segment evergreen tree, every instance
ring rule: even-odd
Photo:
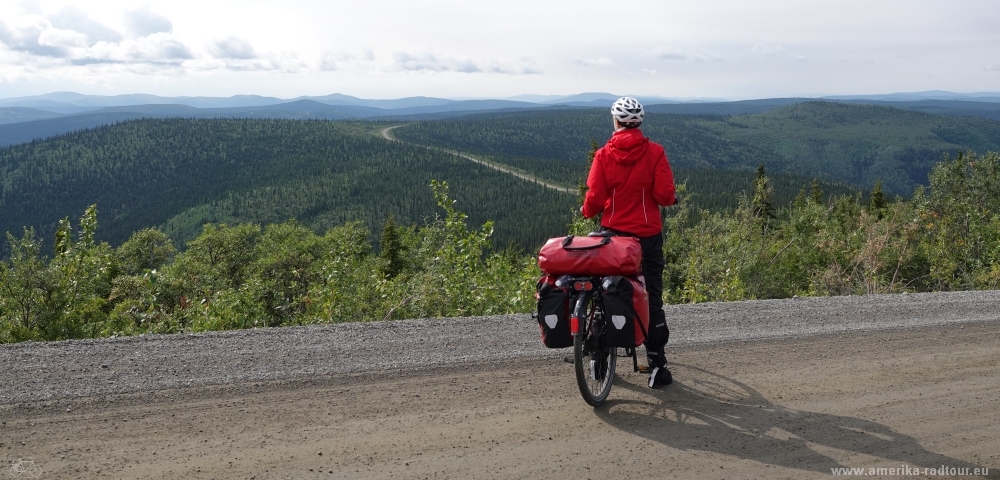
[[[813,203],[817,204],[821,204],[823,200],[824,193],[821,187],[818,179],[813,179],[811,186],[810,198]]]
[[[807,201],[806,196],[804,189],[803,189],[798,192],[792,203],[793,207],[797,209],[801,209],[805,206]]]
[[[877,215],[879,219],[882,219],[887,205],[887,201],[884,195],[882,185],[881,179],[877,179],[871,193],[871,197],[869,203],[869,212]]]
[[[767,226],[776,218],[775,209],[771,201],[773,190],[771,183],[765,172],[764,165],[762,164],[758,166],[753,184],[754,191],[751,203],[753,215],[760,220]]]
[[[391,279],[396,277],[407,269],[407,250],[403,244],[400,233],[400,228],[396,224],[392,215],[390,215],[385,222],[379,244],[381,252],[380,257],[384,260],[383,273],[387,278]]]

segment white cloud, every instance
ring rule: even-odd
[[[496,60],[480,61],[468,58],[457,58],[445,56],[440,56],[429,53],[419,54],[414,54],[407,52],[397,52],[392,55],[393,61],[393,69],[398,70],[418,72],[441,72],[474,73],[485,73],[509,75],[533,75],[541,73],[540,69],[534,66],[532,62],[523,59],[513,63],[507,63]]]
[[[204,58],[187,61],[184,65],[194,71],[218,71],[222,70],[234,72],[264,72],[297,73],[316,71],[315,63],[311,64],[300,59],[296,52],[256,52],[254,57],[245,59],[237,58]]]
[[[131,59],[136,61],[155,62],[162,61],[173,62],[195,58],[188,47],[173,35],[168,33],[154,33],[142,38],[122,44]]]
[[[101,41],[116,43],[122,41],[122,35],[117,31],[89,17],[86,12],[79,8],[74,6],[67,6],[58,11],[57,13],[48,17],[53,27],[78,32],[86,36],[88,45],[91,46]]]
[[[469,59],[458,59],[447,57],[439,57],[433,54],[428,53],[422,54],[413,54],[406,52],[398,52],[392,55],[396,67],[403,70],[412,71],[449,72],[474,73],[483,71],[476,63]]]
[[[612,65],[613,62],[606,56],[601,56],[594,58],[581,58],[576,60],[577,64],[590,67],[604,67]]]
[[[689,58],[686,54],[676,51],[669,51],[657,54],[656,57],[663,60],[686,60]]]
[[[322,71],[340,71],[346,68],[352,59],[348,56],[331,54],[325,54],[320,58],[318,68]]]
[[[73,60],[73,65],[84,65],[108,63],[140,63],[176,65],[195,57],[189,48],[172,34],[164,33],[156,33],[143,37],[124,41],[119,44],[100,42],[86,52],[87,54]]]
[[[496,61],[492,61],[482,69],[483,71],[491,73],[514,75],[535,75],[542,74],[542,70],[530,64],[532,62],[527,62],[527,65],[507,64]]]
[[[207,70],[215,70],[220,68],[233,71],[275,71],[282,70],[281,64],[267,59],[253,58],[255,59],[227,61],[220,65],[209,63],[205,65]]]
[[[50,24],[44,17],[36,15],[29,15],[18,18],[18,24],[9,27],[0,20],[0,41],[8,48],[13,51],[22,52],[32,55],[59,58],[67,57],[70,53],[66,46],[60,45],[61,41],[69,40],[67,35],[61,35],[57,33],[46,32],[53,29]]]
[[[354,66],[373,62],[375,58],[373,50],[367,50],[359,55],[341,52],[326,52],[320,56],[317,65],[319,71],[329,72],[346,70]]]
[[[798,62],[805,62],[806,60],[805,56],[801,55],[792,54],[786,51],[782,45],[771,45],[755,44],[749,50],[752,55],[759,57],[782,59],[789,59]]]
[[[772,57],[785,56],[786,54],[784,48],[780,46],[756,44],[750,48],[750,52],[755,55],[767,57]]]
[[[653,48],[652,55],[653,57],[660,60],[704,62],[713,61],[723,61],[723,57],[705,48],[692,48],[662,47]]]
[[[163,0],[84,2],[69,0],[0,0],[0,96],[42,93],[46,90],[89,88],[89,93],[106,93],[115,89],[165,94],[258,93],[292,97],[335,90],[356,95],[394,96],[417,95],[462,96],[515,95],[528,92],[562,94],[584,91],[627,91],[660,96],[749,98],[770,96],[931,90],[994,91],[1000,64],[991,45],[1000,44],[1000,11],[991,0],[956,2],[850,1],[834,5],[778,0],[759,2],[642,2],[642,14],[629,18],[629,40],[622,41],[579,28],[607,5],[597,0],[579,0],[572,10],[538,1],[478,2],[292,2],[211,2],[187,0]],[[924,72],[961,71],[972,66],[980,74],[927,77]],[[454,18],[476,18],[476,22],[456,22]]]
[[[209,45],[209,51],[215,58],[226,59],[241,59],[243,60],[256,58],[257,55],[249,41],[235,36],[231,36],[217,41]]]
[[[127,29],[130,34],[135,37],[143,37],[159,33],[171,33],[173,30],[173,24],[168,18],[152,11],[148,5],[138,9],[125,12],[125,20]]]
[[[88,46],[88,39],[87,35],[76,31],[51,28],[47,28],[40,33],[37,39],[39,45],[64,49],[79,48],[84,48]]]
[[[174,35],[161,30],[169,30],[170,21],[147,10],[132,11],[129,15],[133,21],[130,30],[137,36],[124,41],[118,32],[91,18],[83,11],[74,7],[65,7],[50,17],[38,14],[23,15],[16,18],[12,27],[0,20],[0,43],[19,56],[4,60],[3,65],[18,65],[29,70],[51,69],[60,66],[82,66],[108,64],[131,64],[166,65],[173,68],[196,57],[186,44]]]

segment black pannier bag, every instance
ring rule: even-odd
[[[573,339],[569,327],[569,293],[568,288],[556,286],[557,276],[545,275],[538,281],[536,293],[537,305],[537,317],[540,327],[543,344],[549,348],[565,348],[573,345]]]
[[[646,338],[649,327],[649,316],[648,295],[646,291],[644,278],[640,276],[611,276],[603,278],[601,292],[604,308],[604,315],[606,323],[607,345],[614,347],[633,348],[643,344]]]

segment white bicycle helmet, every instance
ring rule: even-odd
[[[643,122],[644,114],[644,110],[642,106],[636,99],[629,97],[621,97],[612,105],[611,112],[614,118],[618,120],[619,124],[626,127],[636,127]]]

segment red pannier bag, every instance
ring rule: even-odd
[[[613,347],[634,348],[643,344],[647,336],[649,324],[649,313],[648,294],[646,290],[644,277],[640,276],[609,276],[602,279],[601,286],[601,293],[604,307],[605,327],[607,345]]]
[[[543,344],[549,348],[565,348],[573,345],[573,339],[569,327],[569,288],[556,286],[557,276],[544,275],[538,282],[536,289],[537,311],[537,318],[540,328]]]
[[[552,238],[547,241],[538,254],[538,263],[541,270],[548,275],[582,275],[591,276],[636,275],[641,273],[642,251],[638,238],[619,236],[607,237],[603,236],[597,237],[571,236]]]

